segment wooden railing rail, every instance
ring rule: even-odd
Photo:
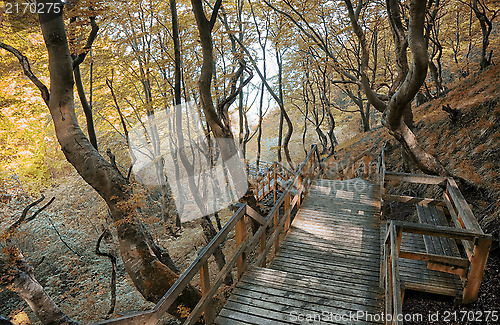
[[[352,179],[356,177],[356,173],[363,164],[363,174],[361,178],[368,179],[372,173],[371,167],[371,163],[374,159],[372,152],[368,150],[363,153],[355,158],[349,161],[347,165],[343,166],[339,164],[335,167],[330,166],[326,167],[331,173],[338,174],[340,180]]]
[[[156,305],[152,310],[103,321],[94,325],[149,325],[156,324],[167,312],[170,307],[192,280],[196,274],[200,273],[200,284],[202,297],[183,324],[188,325],[196,323],[203,313],[206,324],[212,324],[214,319],[213,298],[223,281],[236,265],[238,280],[247,268],[247,257],[259,247],[258,256],[253,264],[264,265],[272,247],[270,259],[274,257],[280,245],[280,234],[285,234],[291,224],[292,210],[301,205],[301,196],[307,192],[317,167],[319,166],[319,173],[323,172],[321,162],[318,158],[317,148],[314,144],[309,153],[294,175],[293,179],[266,217],[262,216],[256,211],[246,204],[237,204],[237,210],[226,224],[200,253],[196,259],[183,273]],[[218,246],[222,244],[234,228],[236,245],[234,252],[228,259],[225,266],[217,273],[215,280],[211,283],[208,260]],[[256,232],[252,235],[248,233],[248,218],[255,220],[260,226]],[[291,190],[296,187],[296,192],[292,198]],[[271,235],[267,235],[267,228],[272,228]],[[280,216],[280,209],[284,205],[284,213]]]
[[[295,173],[278,162],[274,162],[273,164],[270,164],[266,171],[262,176],[257,185],[255,192],[258,201],[259,201],[266,197],[269,193],[273,192],[274,196],[274,203],[276,202],[276,198],[278,189],[279,186],[282,191],[286,189],[279,183],[278,178],[286,182],[293,178],[297,174]]]
[[[391,221],[400,228],[400,232],[419,234],[423,235],[450,238],[461,244],[465,257],[441,255],[428,253],[405,251],[400,252],[398,247],[399,257],[427,261],[430,269],[459,275],[463,283],[462,303],[469,303],[476,300],[492,242],[492,236],[483,232],[474,215],[453,178],[449,177],[400,173],[386,171],[384,149],[382,152],[378,163],[382,216],[385,210],[386,201],[393,201],[441,206],[448,215],[450,220],[448,225],[431,225],[419,223],[407,223]],[[444,189],[442,200],[433,198],[421,198],[409,196],[391,195],[386,194],[386,186],[388,181],[397,182],[403,182],[432,185],[437,185]]]

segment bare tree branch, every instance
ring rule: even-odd
[[[42,97],[47,106],[49,105],[49,99],[50,97],[48,89],[34,74],[31,69],[29,62],[26,56],[23,55],[20,51],[13,47],[2,42],[0,42],[0,47],[6,50],[15,55],[18,59],[23,69],[25,75],[39,88]]]
[[[88,37],[85,47],[83,48],[83,52],[74,58],[73,63],[73,69],[74,69],[80,65],[84,60],[88,53],[91,49],[93,43],[97,35],[99,28],[96,22],[96,21],[95,17],[90,17],[91,31]]]

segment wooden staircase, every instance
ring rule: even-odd
[[[306,319],[315,319],[317,324],[357,324],[382,323],[382,319],[372,320],[383,312],[382,290],[379,286],[380,266],[380,229],[378,201],[375,197],[374,185],[366,180],[355,179],[347,181],[316,180],[295,217],[288,233],[281,245],[279,252],[268,268],[252,267],[243,276],[216,320],[215,324],[290,324],[305,323]]]

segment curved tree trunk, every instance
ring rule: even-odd
[[[64,21],[62,15],[40,14],[40,21],[44,39],[49,54],[50,88],[50,96],[48,105],[52,116],[58,140],[67,159],[75,168],[85,181],[91,185],[107,203],[117,227],[120,251],[126,270],[140,293],[149,301],[158,302],[179,276],[157,258],[148,240],[145,229],[138,219],[137,208],[131,187],[126,178],[122,175],[98,153],[85,136],[78,125],[74,107],[73,88],[74,84],[72,62],[65,31]],[[170,309],[170,313],[179,318],[183,317],[177,307],[182,305],[189,309],[194,307],[200,298],[200,292],[190,285],[180,296]]]
[[[0,270],[2,275],[0,278],[0,285],[6,285],[21,298],[26,301],[36,315],[43,324],[63,325],[75,325],[79,323],[68,317],[55,303],[36,279],[33,274],[33,269],[27,263],[18,251],[17,256],[11,256],[15,259],[15,263],[9,263],[0,258]],[[17,249],[11,246],[9,255],[12,255]],[[0,318],[0,324],[12,324],[11,322],[7,322]]]
[[[361,70],[363,90],[371,104],[378,110],[384,113],[383,120],[389,131],[402,145],[406,152],[420,169],[426,173],[437,175],[448,175],[446,169],[431,155],[422,149],[411,129],[413,125],[411,111],[411,102],[424,82],[426,77],[429,59],[428,58],[427,43],[424,37],[424,27],[426,8],[426,0],[411,0],[409,11],[408,36],[407,38],[401,19],[400,6],[399,0],[387,0],[387,10],[392,32],[394,37],[396,52],[396,61],[398,69],[398,77],[389,94],[390,98],[388,105],[379,100],[368,83],[368,78],[366,72],[369,59],[369,52],[364,33],[358,21],[361,8],[359,4],[355,12],[350,0],[344,0],[346,4],[353,29],[361,44],[363,66]],[[409,44],[414,59],[408,69],[406,49]]]

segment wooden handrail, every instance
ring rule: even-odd
[[[197,322],[202,313],[205,313],[205,320],[207,324],[211,324],[213,320],[213,311],[212,300],[223,281],[236,264],[239,278],[244,271],[247,265],[246,257],[260,244],[260,251],[256,265],[264,265],[269,249],[274,245],[274,252],[276,252],[280,243],[279,236],[283,229],[286,231],[286,225],[290,223],[292,210],[300,205],[300,196],[308,191],[314,171],[314,162],[317,156],[317,145],[312,145],[311,150],[294,175],[293,179],[266,217],[262,216],[246,204],[235,204],[238,208],[231,218],[201,252],[194,262],[188,267],[160,300],[152,310],[99,322],[94,325],[112,324],[117,325],[148,325],[156,324],[164,315],[177,298],[193,279],[196,274],[200,273],[202,297],[183,325],[193,324]],[[208,264],[209,258],[233,229],[235,230],[236,246],[235,250],[222,269],[217,274],[215,281],[211,285]],[[247,229],[246,217],[252,218],[261,225],[253,236],[248,236]],[[268,226],[274,228],[272,233],[267,239],[266,234]],[[285,213],[280,217],[279,212],[281,205],[285,205]],[[292,199],[291,192],[294,187],[298,190]],[[321,161],[317,161],[321,172],[322,168]]]
[[[450,227],[433,225],[418,223],[400,221],[392,220],[393,223],[402,228],[404,232],[417,234],[434,236],[443,237],[461,240],[468,240],[472,241],[478,238],[490,238],[493,237],[489,234],[485,234],[481,231],[475,231],[467,229],[459,229],[454,227]]]

